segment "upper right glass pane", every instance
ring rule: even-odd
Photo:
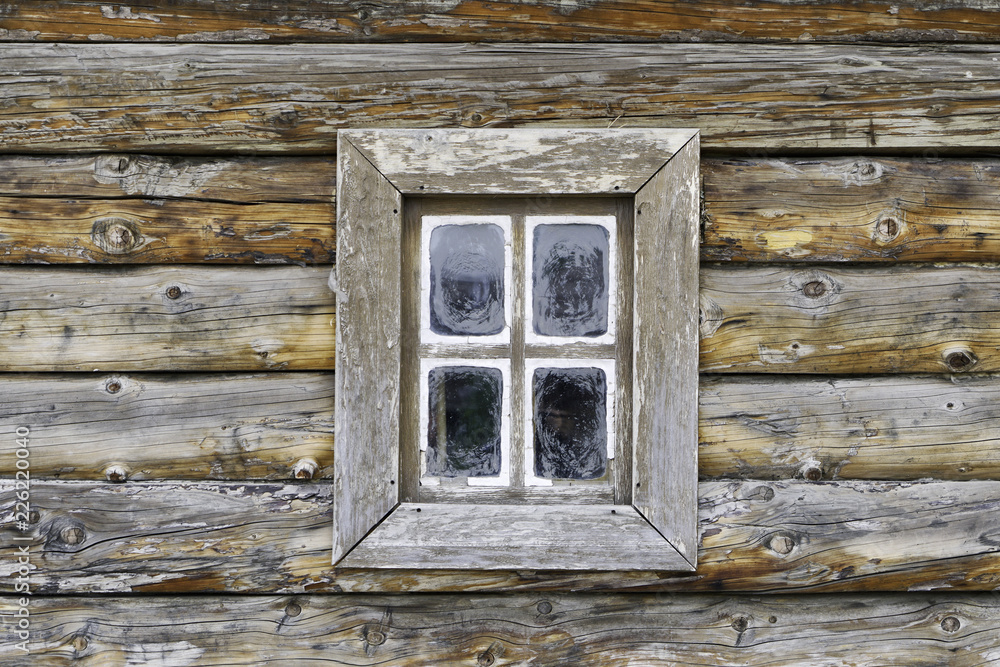
[[[544,337],[574,338],[599,342],[611,342],[613,333],[614,281],[614,216],[529,216],[530,308],[531,327],[528,333],[529,342]]]

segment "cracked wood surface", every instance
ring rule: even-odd
[[[23,0],[6,8],[0,18],[0,41],[33,41],[282,42],[490,41],[517,42],[607,41],[734,42],[773,41],[806,42],[814,40],[852,42],[995,41],[1000,31],[1000,23],[991,3],[972,0],[947,0],[930,4],[912,0],[849,2],[844,1],[776,0],[739,4],[710,0],[694,3],[677,0],[641,0],[624,3],[607,0],[542,0],[514,1],[452,0],[448,2],[419,2],[339,0],[274,2],[222,0],[208,4],[191,0],[174,0],[168,7],[100,4],[97,0],[77,0],[61,3],[56,13],[44,0]]]
[[[27,657],[8,641],[0,649],[0,659],[10,667],[37,665],[90,667],[149,664],[210,666],[326,663],[415,667],[434,664],[571,665],[586,667],[743,665],[749,667],[797,664],[820,665],[900,665],[978,667],[993,664],[997,656],[996,634],[1000,629],[1000,601],[992,594],[837,595],[817,596],[630,595],[606,594],[570,594],[357,596],[323,595],[176,597],[160,595],[137,598],[35,597],[32,602],[32,654]],[[0,598],[0,611],[6,616],[17,610],[13,597]]]
[[[747,481],[702,482],[699,486],[700,547],[697,572],[676,577],[653,571],[567,573],[523,570],[486,572],[334,569],[330,564],[332,486],[327,483],[272,484],[249,482],[181,483],[133,482],[118,485],[90,482],[34,482],[31,487],[31,580],[35,594],[146,593],[268,593],[472,591],[617,590],[636,592],[789,592],[992,591],[1000,585],[997,513],[1000,509],[1000,481],[867,482]],[[1,483],[0,510],[7,538],[0,550],[0,576],[7,577],[18,568],[11,515],[14,510],[13,480]]]
[[[997,47],[974,45],[883,46],[822,44],[791,45],[553,44],[544,45],[488,44],[291,45],[268,47],[266,56],[254,45],[18,44],[4,48],[0,80],[6,94],[0,120],[5,152],[53,153],[68,149],[107,151],[309,153],[331,152],[337,129],[368,126],[421,127],[553,125],[575,127],[698,127],[706,151],[731,150],[992,150],[1000,137],[995,100],[1000,91],[996,76]]]

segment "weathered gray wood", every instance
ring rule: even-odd
[[[1000,369],[1000,303],[995,299],[1000,270],[997,265],[904,265],[896,267],[800,268],[785,266],[713,267],[701,271],[701,370],[716,372],[809,373],[837,374],[994,372]]]
[[[329,270],[324,267],[209,267],[190,265],[173,267],[88,268],[85,272],[69,268],[26,267],[0,268],[0,371],[19,371],[288,370],[316,370],[333,368],[334,302],[327,284]]]
[[[270,46],[264,58],[259,46],[78,44],[70,46],[31,44],[5,48],[0,80],[6,100],[0,114],[6,152],[65,152],[70,145],[79,150],[208,152],[248,150],[277,153],[330,152],[337,128],[369,126],[428,127],[548,124],[580,127],[698,127],[706,149],[910,149],[921,153],[929,148],[993,150],[1000,136],[994,101],[998,93],[995,46],[922,46],[918,48],[817,44],[780,46],[585,44],[516,46],[419,44]]]
[[[332,484],[204,483],[131,482],[123,485],[43,481],[31,485],[31,510],[39,514],[31,529],[32,586],[36,593],[299,592],[589,590],[626,589],[632,591],[862,592],[923,590],[992,591],[998,586],[997,514],[1000,510],[1000,482],[702,482],[700,488],[698,571],[677,577],[658,572],[562,572],[525,570],[481,572],[448,570],[352,570],[330,567]],[[0,544],[0,576],[7,578],[17,569],[16,544],[12,540],[13,480],[0,484],[0,511],[5,537]]]
[[[334,228],[331,206],[318,203],[266,203],[254,205],[156,199],[76,200],[41,198],[0,197],[0,261],[7,263],[63,264],[72,263],[99,263],[328,264],[334,260]]]
[[[942,159],[931,149],[923,158],[904,160],[873,157],[813,159],[760,159],[706,160],[704,164],[705,200],[705,238],[701,253],[704,260],[779,261],[996,261],[1000,256],[1000,223],[997,219],[997,190],[1000,185],[1000,163],[993,159]]]
[[[338,140],[338,242],[340,249],[336,270],[337,317],[336,356],[341,372],[336,373],[336,429],[334,471],[335,500],[333,539],[333,563],[340,561],[398,502],[399,445],[400,350],[402,203],[402,196],[345,137]]]
[[[331,204],[335,188],[335,160],[330,157],[268,157],[209,158],[132,154],[113,154],[84,155],[71,152],[63,155],[49,156],[0,155],[0,196],[51,197],[193,199],[232,203],[253,203],[282,202]],[[332,223],[333,215],[325,219]]]
[[[955,378],[917,377],[836,378],[727,376],[701,377],[699,466],[702,477],[738,477],[756,479],[777,479],[806,476],[828,479],[1000,479],[1000,378],[990,375]]]
[[[35,597],[31,606],[31,655],[23,655],[11,640],[0,646],[0,659],[10,667],[45,665],[91,667],[132,664],[209,665],[307,664],[321,661],[336,664],[423,667],[427,665],[524,664],[593,666],[642,664],[693,667],[736,665],[771,667],[775,665],[948,665],[952,667],[980,667],[995,662],[999,645],[1000,604],[993,594],[919,594],[873,597],[860,595],[789,596],[566,594],[491,596],[448,595],[366,596],[355,595],[178,597]],[[18,609],[15,597],[0,598],[0,609],[6,618]]]
[[[697,134],[635,196],[633,373],[634,390],[632,402],[633,436],[633,475],[632,504],[692,564],[697,552],[697,478],[698,400],[698,339],[697,306],[700,180],[698,167],[700,156]]]
[[[630,505],[572,505],[560,504],[502,505],[476,504],[470,512],[470,505],[447,503],[402,503],[339,564],[343,567],[375,567],[385,569],[426,568],[481,571],[533,569],[552,570],[691,570],[692,566]]]
[[[158,479],[270,479],[295,477],[295,465],[306,458],[316,462],[315,478],[332,475],[333,415],[333,375],[326,373],[271,373],[248,375],[187,374],[180,375],[122,374],[79,375],[19,374],[0,376],[0,433],[15,433],[20,426],[31,430],[31,478],[106,479],[110,465],[123,466],[129,480]],[[0,455],[0,474],[14,479],[18,458]]]
[[[627,194],[636,192],[662,164],[685,145],[693,130],[631,129],[480,129],[471,130],[358,130],[348,132],[352,142],[403,194],[494,195],[578,195]]]
[[[75,0],[54,13],[44,0],[22,0],[9,9],[0,21],[0,39],[12,41],[52,41],[261,42],[268,44],[296,41],[324,42],[393,41],[551,42],[610,41],[732,42],[773,41],[809,42],[813,40],[854,42],[995,41],[1000,26],[992,3],[973,0],[951,0],[931,4],[913,1],[858,3],[842,1],[817,3],[813,0],[773,0],[744,5],[712,2],[691,3],[680,0],[634,0],[626,5],[610,0],[571,2],[556,0],[504,0],[497,2],[459,0],[446,3],[416,2],[291,1],[280,3],[248,3],[220,0],[207,5],[196,0],[176,0],[166,7],[151,3],[139,7],[101,4],[100,0]]]

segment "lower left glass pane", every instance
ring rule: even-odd
[[[501,470],[502,408],[503,377],[499,368],[471,366],[444,366],[430,369],[428,376],[428,409],[426,463],[426,474],[443,477],[468,477],[497,476]]]

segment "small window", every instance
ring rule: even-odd
[[[443,130],[340,131],[338,140],[337,403],[335,454],[334,563],[345,567],[475,569],[693,569],[696,548],[698,151],[697,132],[678,130]]]

